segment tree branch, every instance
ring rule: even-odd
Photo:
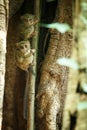
[[[34,72],[35,72],[35,76],[32,72],[29,72],[29,94],[28,109],[28,119],[27,122],[28,120],[27,125],[27,130],[34,130],[34,123],[35,125],[34,121],[35,117],[34,113],[35,99],[35,89],[36,77],[36,73],[37,59],[37,53],[38,49],[37,51],[38,47],[38,32],[39,32],[38,23],[35,28],[37,29],[35,29],[37,33],[37,35],[34,36],[32,40],[32,49],[33,47],[36,51],[34,57],[34,66],[32,67]],[[34,11],[36,16],[40,19],[40,0],[36,0],[38,1],[35,1],[35,11]]]

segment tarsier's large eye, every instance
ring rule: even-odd
[[[33,21],[32,18],[29,18],[28,21],[31,25]]]
[[[29,21],[32,21],[32,19],[29,19]]]
[[[25,48],[29,47],[27,46],[29,45],[25,45]]]
[[[17,52],[18,51],[21,49],[17,48]]]

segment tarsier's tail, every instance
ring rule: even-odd
[[[28,98],[29,88],[28,84],[29,80],[29,71],[25,72],[27,73],[26,76],[26,83],[24,95],[23,108],[23,113],[24,119],[28,120],[27,119],[28,113]]]
[[[29,92],[29,77],[31,72],[34,76],[35,74],[35,73],[31,64],[26,72],[27,73],[26,78],[26,84],[25,88],[24,97],[23,109],[23,113],[24,119],[28,120],[27,119],[28,113],[28,102],[29,96],[28,98]]]
[[[23,108],[24,106],[23,113],[24,119],[28,120],[27,119],[28,113],[28,107],[27,102],[28,104],[28,99],[25,95],[27,94],[24,95],[24,99]]]

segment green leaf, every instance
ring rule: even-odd
[[[80,110],[87,109],[87,101],[83,101],[85,102],[80,102],[77,106],[77,110]]]
[[[74,69],[79,69],[79,66],[77,62],[72,59],[66,58],[59,58],[58,60],[57,58],[57,63],[61,65],[62,65],[73,68]]]
[[[62,33],[64,33],[69,30],[70,30],[70,26],[68,24],[64,23],[58,23],[46,24],[42,24],[44,23],[40,24],[40,26],[48,28],[52,28],[57,30]]]
[[[86,2],[83,2],[81,3],[82,9],[87,9],[87,3]]]
[[[83,23],[87,25],[87,20],[84,16],[80,15],[80,19],[84,22]]]
[[[87,84],[85,83],[81,85],[83,86],[82,87],[83,91],[87,93]]]

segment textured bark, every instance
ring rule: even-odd
[[[2,118],[3,104],[4,89],[5,83],[5,70],[6,56],[6,40],[7,32],[7,28],[8,24],[7,26],[8,22],[8,6],[9,8],[8,3],[9,5],[8,0],[0,0],[0,130],[1,130],[2,126]]]
[[[40,83],[39,85],[37,97],[37,114],[38,120],[40,123],[38,130],[54,130],[61,129],[59,126],[61,126],[62,114],[66,92],[66,88],[68,77],[68,69],[65,67],[58,65],[56,62],[57,59],[63,57],[69,57],[71,53],[72,41],[72,34],[69,32],[62,34],[56,31],[57,30],[52,30],[49,44],[49,47],[42,66],[41,73]],[[59,2],[57,8],[55,21],[58,22],[62,22],[69,23],[71,26],[72,24],[72,2],[68,0],[63,1],[61,0],[61,2]],[[58,125],[58,128],[57,126]]]
[[[75,6],[76,4],[75,8],[76,12],[75,10],[74,33],[74,40],[75,40],[73,45],[73,49],[71,58],[75,60],[79,65],[80,68],[75,70],[76,69],[71,68],[70,71],[68,85],[68,91],[66,100],[65,105],[64,111],[63,126],[62,130],[86,130],[87,128],[87,106],[85,106],[87,102],[87,93],[84,89],[83,87],[86,83],[87,86],[87,71],[86,73],[87,67],[87,34],[86,25],[83,19],[81,18],[84,17],[87,21],[87,2],[86,0],[76,1]],[[83,5],[83,3],[85,5],[85,9]]]
[[[25,0],[9,0],[9,16],[10,18],[19,10],[22,5],[24,1]]]

